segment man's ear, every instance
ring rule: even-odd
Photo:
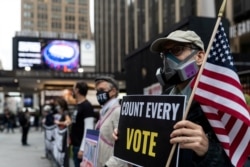
[[[202,65],[205,55],[205,52],[203,51],[199,51],[195,57],[196,62],[198,66]]]

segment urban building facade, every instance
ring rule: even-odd
[[[243,88],[244,93],[250,95],[250,46],[250,1],[246,0],[233,0],[231,6],[232,4],[232,10],[231,17],[230,34],[231,48],[234,54],[235,53],[236,53],[234,57],[236,61],[235,64],[236,64],[238,68],[241,81]]]
[[[36,31],[44,33],[48,37],[53,36],[53,33],[61,33],[60,37],[72,37],[72,34],[78,38],[83,39],[92,39],[92,34],[90,28],[89,5],[89,0],[21,0],[21,31]]]
[[[95,35],[97,62],[97,71],[116,72],[122,72],[124,69],[124,59],[126,55],[143,46],[148,42],[169,28],[174,24],[187,17],[193,15],[197,15],[197,9],[203,4],[195,0],[186,1],[180,0],[158,0],[154,1],[146,0],[122,0],[118,1],[114,0],[109,0],[105,1],[99,0],[95,0],[94,10],[95,14]],[[203,0],[209,9],[204,15],[215,17],[214,8],[214,1],[207,3]],[[205,11],[200,10],[200,15],[202,15]]]
[[[51,97],[51,92],[56,95],[61,94],[66,91],[71,95],[71,90],[74,83],[78,80],[82,79],[89,83],[90,89],[90,98],[93,103],[96,104],[95,92],[93,93],[94,85],[93,87],[94,80],[97,76],[91,71],[93,67],[88,65],[89,70],[82,71],[83,64],[80,61],[80,55],[81,49],[80,42],[85,44],[87,48],[90,48],[93,37],[90,28],[89,0],[20,0],[21,4],[20,8],[21,10],[21,31],[17,32],[12,39],[13,71],[0,71],[1,80],[0,83],[0,96],[2,100],[0,104],[0,108],[10,108],[15,113],[24,107],[33,108],[44,105],[47,101],[46,96]],[[75,64],[77,70],[73,71],[59,71],[56,69],[48,69],[50,68],[36,69],[33,63],[37,61],[39,65],[44,65],[45,46],[48,46],[48,51],[52,43],[57,46],[54,53],[51,52],[46,55],[54,55],[54,59],[57,56],[61,58],[67,57],[68,62],[74,58],[75,62],[69,65]],[[22,61],[28,63],[22,67],[16,63]],[[32,102],[27,105],[26,102],[27,100]],[[47,44],[43,43],[48,40]],[[62,46],[59,50],[58,46]],[[88,54],[92,54],[90,50]],[[9,93],[14,92],[14,95]],[[61,60],[57,58],[58,62]],[[60,52],[62,54],[56,54]]]
[[[153,60],[156,59],[148,56],[152,55],[149,50],[146,52],[141,52],[144,48],[149,47],[152,41],[158,37],[166,36],[170,32],[176,29],[185,29],[189,28],[198,31],[198,33],[207,35],[206,38],[210,37],[208,32],[213,27],[202,27],[198,22],[194,24],[190,23],[193,17],[201,18],[199,22],[204,22],[204,24],[209,24],[214,22],[205,23],[207,18],[211,18],[216,19],[218,13],[223,0],[213,0],[209,1],[205,0],[192,0],[188,1],[182,0],[157,0],[153,1],[147,0],[122,0],[118,1],[114,0],[109,0],[105,1],[99,0],[95,0],[95,31],[96,53],[96,71],[117,72],[126,73],[127,89],[131,83],[128,83],[133,81],[134,90],[139,88],[134,85],[140,85],[140,87],[148,86],[156,81],[154,68],[153,66],[153,71],[144,66],[160,63],[159,60]],[[231,51],[235,54],[242,54],[249,55],[250,53],[248,46],[250,42],[249,37],[249,21],[245,23],[245,27],[239,28],[238,33],[242,36],[232,36],[232,27],[249,16],[249,2],[246,0],[227,0],[223,18],[228,21],[227,27],[230,38]],[[152,75],[153,78],[149,78],[145,79],[145,75]],[[126,62],[134,65],[126,67]],[[140,81],[136,82],[137,78],[141,78]],[[133,76],[127,71],[132,71]],[[142,93],[142,89],[140,91],[135,93]],[[184,26],[184,23],[190,26]],[[250,61],[248,55],[248,63]],[[141,58],[135,58],[136,56]],[[207,43],[208,38],[205,42]]]

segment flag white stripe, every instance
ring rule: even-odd
[[[204,68],[209,71],[211,71],[217,73],[221,75],[222,74],[230,78],[232,78],[238,82],[239,83],[240,83],[239,78],[236,72],[235,74],[235,71],[231,70],[226,67],[219,66],[214,64],[212,64],[208,62],[207,61]]]
[[[231,117],[230,114],[224,113],[221,119],[223,121],[221,122],[228,123],[228,121],[229,121]]]
[[[216,121],[208,118],[208,120],[210,124],[210,126],[211,124],[213,128],[217,128],[218,127],[224,129],[225,129],[225,125],[223,124],[221,123],[223,122]],[[227,143],[231,142],[229,141],[229,137],[226,135],[216,133],[216,135],[219,141],[226,143]],[[212,112],[217,114],[217,109],[213,108],[214,107],[208,106],[203,105],[201,106],[203,110],[205,113],[209,113]]]
[[[229,96],[229,99],[224,97],[225,96],[220,96],[211,92],[207,91],[203,89],[201,89],[197,87],[196,92],[196,94],[207,99],[224,106],[226,107],[230,106],[230,108],[231,108],[235,111],[242,111],[239,114],[243,115],[245,118],[250,119],[249,117],[249,113],[247,109],[238,103],[235,103],[237,102],[231,100]]]
[[[215,121],[210,123],[213,123],[210,125],[218,125],[215,127],[222,128],[224,128],[224,124],[225,125],[227,124],[230,119],[231,118],[229,114],[225,113],[224,113],[221,119],[222,120],[214,120],[213,118],[213,120],[210,118],[211,121]],[[210,114],[211,112],[211,114],[215,114],[218,115],[218,111],[217,109],[210,106],[205,105],[201,105],[203,110],[203,112]],[[223,125],[223,127],[221,126],[217,126],[219,125],[219,122],[222,126]],[[221,123],[222,121],[224,123],[222,124]]]
[[[216,135],[219,141],[224,143],[228,143],[230,146],[229,137],[227,135],[223,135],[218,133],[216,133]]]
[[[224,130],[224,125],[222,124],[220,120],[218,120],[210,119],[209,121],[211,122],[209,123],[213,125],[213,127],[218,128],[223,128]],[[209,113],[208,111],[207,113]],[[203,108],[203,107],[202,106],[202,108]],[[204,110],[204,112],[205,112],[205,111]]]
[[[238,144],[236,151],[235,149],[235,153],[231,156],[233,157],[231,158],[234,165],[236,165],[236,164],[241,157],[242,154],[245,150],[247,145],[249,145],[250,139],[250,127],[248,127],[247,131],[244,136],[242,140],[241,138],[241,143],[239,143],[239,146]]]
[[[234,141],[236,136],[237,136],[238,132],[240,132],[240,130],[243,124],[241,120],[237,120],[230,130],[230,131],[228,135],[231,141],[229,142],[232,143]]]
[[[247,133],[245,133],[243,140],[242,139],[234,153],[229,153],[231,152],[227,149],[225,149],[225,151],[228,155],[231,154],[232,154],[232,162],[235,166],[237,161],[238,162],[239,159],[241,154],[244,152],[245,148],[249,143],[250,139],[250,128],[248,128]],[[219,141],[224,143],[228,143],[231,145],[230,143],[232,143],[236,136],[236,135],[240,130],[243,123],[241,120],[237,120],[230,132],[228,136],[216,133],[216,135]],[[202,105],[202,108],[204,112],[208,113],[212,113],[216,114],[217,113],[217,109],[210,106]],[[222,127],[223,129],[223,124],[218,121],[214,120],[212,120],[208,118],[209,122],[214,128],[218,127],[220,128]],[[225,113],[224,115],[223,113],[223,123],[227,123],[230,117],[230,115]],[[217,125],[222,124],[219,126]],[[230,141],[228,140],[231,139]]]
[[[223,81],[218,80],[214,78],[209,77],[204,75],[202,75],[199,82],[204,83],[213,87],[215,87],[222,90],[226,92],[230,92],[231,93],[233,92],[235,94],[244,101],[245,101],[245,99],[243,95],[241,90],[240,89],[236,87],[231,84],[229,84]]]

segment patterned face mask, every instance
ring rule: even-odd
[[[109,92],[111,91],[108,91],[98,90],[96,94],[97,99],[100,105],[104,105],[106,102],[110,100]]]

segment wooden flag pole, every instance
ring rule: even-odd
[[[208,47],[206,51],[205,56],[204,58],[198,74],[193,88],[188,103],[186,107],[185,113],[182,119],[183,120],[185,120],[186,119],[192,103],[194,96],[196,90],[202,73],[209,53],[214,39],[217,32],[217,30],[221,21],[221,18],[223,15],[226,3],[226,0],[223,0],[222,4],[220,8],[217,20],[211,37],[209,43]],[[165,167],[169,167],[175,150],[177,145],[178,144],[174,144],[171,149],[167,162]]]

